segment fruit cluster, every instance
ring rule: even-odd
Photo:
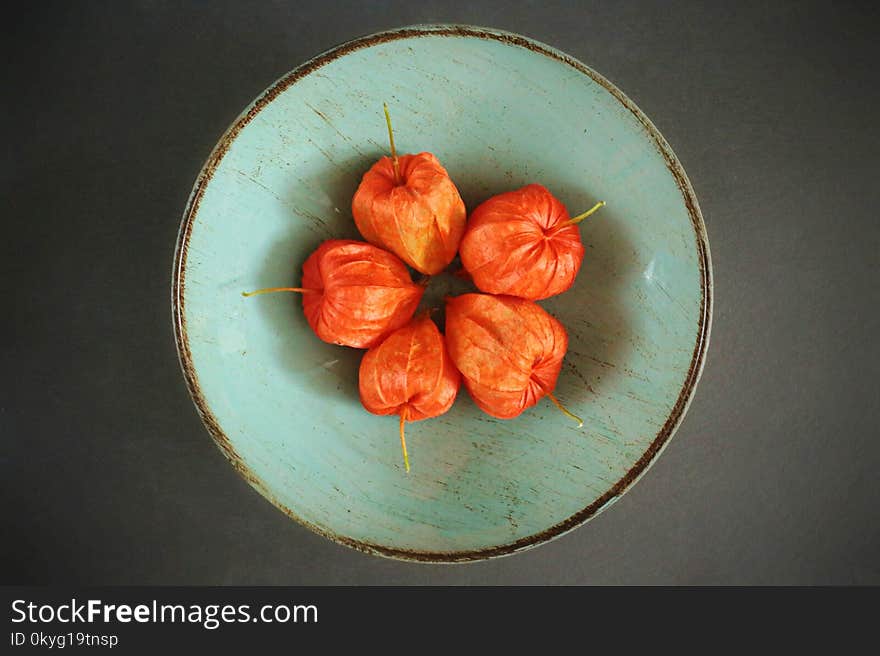
[[[359,396],[365,409],[377,415],[399,415],[399,430],[405,465],[409,472],[404,423],[439,416],[451,408],[462,381],[478,407],[496,418],[511,419],[547,396],[558,408],[581,424],[553,395],[569,341],[562,324],[534,302],[563,292],[572,286],[584,255],[577,224],[602,206],[601,202],[581,215],[570,218],[564,205],[541,185],[533,184],[489,198],[467,216],[462,198],[446,170],[432,153],[397,156],[390,119],[385,107],[392,156],[382,157],[366,172],[352,200],[353,218],[365,241],[326,240],[304,261],[301,287],[264,288],[244,295],[281,291],[301,292],[306,319],[317,336],[325,342],[368,350],[359,366]],[[469,293],[446,299],[445,336],[427,313],[414,317],[429,277],[443,271],[459,253],[464,271],[482,293]],[[406,265],[426,276],[414,283]]]

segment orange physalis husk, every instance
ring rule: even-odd
[[[386,339],[365,354],[359,369],[359,388],[361,402],[366,410],[376,415],[398,415],[400,436],[406,470],[410,471],[404,432],[405,422],[435,417],[444,413],[452,406],[460,386],[461,378],[450,357],[442,334],[428,316],[423,316],[390,334]]]
[[[326,240],[306,260],[303,266],[302,287],[269,288],[248,293],[244,296],[279,291],[302,292],[303,307],[307,322],[319,338],[329,343],[360,348],[368,348],[378,343],[393,331],[410,321],[424,293],[424,286],[413,282],[405,265],[396,256],[368,243],[350,240]]]
[[[486,413],[501,419],[514,418],[546,396],[562,411],[583,425],[581,420],[566,410],[553,395],[568,344],[567,334],[561,323],[533,302],[513,297],[471,293],[446,299],[446,337],[450,356],[462,375],[463,381],[475,403]]]
[[[369,242],[392,251],[408,264],[423,274],[434,275],[442,271],[456,255],[466,222],[466,210],[460,194],[445,169],[434,155],[428,152],[412,155],[397,156],[388,119],[392,148],[392,157],[381,157],[365,174],[352,200],[352,211],[355,222],[362,236]]]
[[[485,201],[472,212],[460,248],[462,264],[471,275],[476,286],[482,291],[494,294],[505,294],[533,300],[543,299],[566,291],[573,283],[583,260],[584,252],[577,224],[602,206],[604,201],[577,217],[570,218],[565,206],[544,187],[537,184],[530,184],[520,189],[500,194]]]

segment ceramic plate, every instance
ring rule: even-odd
[[[711,269],[704,225],[692,188],[669,146],[644,114],[608,80],[568,55],[524,37],[495,30],[454,26],[406,28],[358,39],[311,60],[277,82],[244,111],[218,143],[197,180],[183,218],[174,268],[173,309],[178,350],[189,390],[209,432],[237,470],[265,497],[299,522],[337,542],[375,554],[413,560],[452,562],[499,556],[540,544],[585,522],[617,500],[661,453],[684,415],[704,363],[711,316]],[[298,283],[303,260],[326,238],[358,238],[349,208],[362,173],[388,149],[382,102],[389,103],[399,152],[432,151],[444,163],[470,210],[489,196],[533,182],[545,184],[575,215],[602,198],[608,205],[580,227],[587,254],[573,289],[541,303],[569,330],[570,346],[555,394],[586,422],[580,430],[546,399],[514,420],[500,421],[479,412],[463,388],[453,409],[443,417],[408,425],[411,474],[404,473],[395,417],[375,417],[362,409],[357,394],[357,369],[363,352],[322,343],[310,332],[296,294],[242,298],[242,290]],[[440,304],[444,293],[463,290],[460,280],[446,273],[432,280],[425,304]]]

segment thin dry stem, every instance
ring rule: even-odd
[[[288,287],[274,287],[270,288],[266,288],[257,290],[250,292],[242,292],[242,296],[248,297],[262,294],[278,292],[294,292],[307,294],[312,293],[318,293],[318,290],[302,288]]]
[[[399,432],[406,473],[409,473],[410,467],[407,450],[405,438],[406,408],[401,411],[400,415]]]
[[[400,175],[398,158],[394,138],[390,115],[387,104],[383,103],[384,112],[389,136],[390,148],[394,172],[394,180],[395,184],[400,184]]]

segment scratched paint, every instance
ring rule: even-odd
[[[354,547],[394,557],[443,561],[469,560],[511,553],[562,534],[612,504],[659,454],[683,416],[702,367],[711,316],[711,271],[704,227],[690,184],[662,137],[623,94],[585,66],[548,47],[505,32],[440,26],[405,30],[369,37],[325,54],[280,81],[248,109],[221,142],[200,177],[184,218],[175,266],[174,306],[176,335],[187,382],[210,432],[246,479],[275,504],[316,531]],[[448,415],[409,427],[412,474],[403,473],[394,419],[366,414],[357,400],[357,369],[362,352],[323,344],[310,331],[293,295],[243,299],[239,291],[298,282],[300,264],[323,238],[357,237],[349,204],[361,175],[385,147],[382,101],[389,103],[401,152],[432,151],[442,159],[470,208],[490,195],[538,180],[547,186],[576,214],[602,198],[609,204],[581,228],[587,254],[579,278],[570,292],[541,303],[569,328],[570,348],[556,394],[586,421],[580,431],[545,402],[512,421],[496,420],[480,413],[464,392]],[[459,288],[458,280],[438,279],[433,286]]]

